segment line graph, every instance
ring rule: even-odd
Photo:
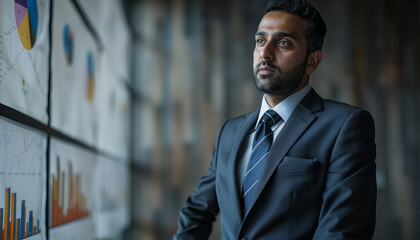
[[[44,145],[43,138],[37,135],[34,135],[21,128],[9,124],[4,120],[0,119],[0,153],[4,153],[9,152],[7,157],[9,161],[12,160],[12,169],[16,163],[18,167],[25,161],[30,164],[33,164],[37,161],[41,161],[43,156],[42,149]],[[10,151],[11,147],[16,149],[16,151]],[[19,148],[19,150],[15,148]]]
[[[46,185],[43,180],[45,175],[47,136],[20,124],[14,122],[10,120],[0,117],[0,190],[4,190],[6,194],[0,194],[0,207],[4,216],[5,221],[3,225],[2,231],[12,239],[19,239],[33,235],[34,239],[41,239],[40,229],[45,229],[45,205],[43,199],[46,189]]]

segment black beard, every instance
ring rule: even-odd
[[[259,90],[270,95],[278,96],[281,95],[289,95],[295,91],[299,87],[304,76],[306,71],[307,61],[307,57],[303,62],[287,72],[283,73],[280,68],[264,60],[257,65],[254,70],[254,82],[258,90]],[[258,72],[261,65],[265,65],[273,69],[274,69],[275,73],[268,75],[260,75],[260,78],[258,78]]]

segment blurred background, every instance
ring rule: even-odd
[[[77,0],[59,1],[51,1],[51,52],[54,60],[54,39],[63,33],[54,31],[54,24],[63,20],[60,14],[70,9],[57,2],[67,2],[80,20],[81,26],[97,46],[97,58],[101,58],[101,74],[97,78],[116,78],[124,100],[123,118],[104,125],[119,129],[106,131],[97,126],[92,138],[80,136],[54,115],[54,105],[58,95],[54,98],[54,61],[47,63],[51,73],[48,115],[50,120],[34,126],[51,135],[67,139],[96,154],[124,164],[129,168],[129,213],[127,223],[108,238],[117,239],[171,239],[177,228],[178,211],[207,169],[219,129],[227,119],[252,111],[260,105],[262,95],[256,89],[253,82],[252,57],[254,46],[254,36],[267,1],[253,0]],[[323,50],[323,61],[311,78],[311,84],[321,96],[363,107],[373,115],[376,124],[378,200],[377,205],[377,224],[374,240],[402,239],[411,240],[420,239],[420,158],[420,80],[420,0],[309,0],[323,16],[328,28]],[[211,239],[220,239],[220,229],[216,221]],[[94,113],[103,111],[107,106],[99,104],[91,109]],[[115,138],[114,142],[101,144],[107,137]],[[68,98],[63,105],[72,103]],[[113,94],[113,104],[118,104]],[[99,120],[93,115],[93,123]]]
[[[124,2],[130,6],[129,17],[135,49],[134,80],[139,96],[134,104],[136,108],[134,153],[135,167],[132,172],[133,198],[133,233],[141,239],[168,239],[176,229],[175,219],[179,208],[205,171],[210,160],[211,151],[220,127],[226,119],[251,111],[259,106],[262,95],[255,89],[252,72],[252,54],[254,46],[254,35],[262,15],[266,2],[233,0],[227,1],[196,1],[190,0],[156,1],[139,0]],[[420,239],[420,172],[420,110],[419,77],[420,71],[420,2],[416,0],[387,0],[357,1],[311,0],[312,4],[321,12],[328,27],[323,50],[324,56],[323,61],[311,79],[311,84],[321,96],[363,107],[370,111],[376,122],[378,201],[377,208],[377,226],[374,239]],[[218,234],[214,234],[214,239],[218,239]]]

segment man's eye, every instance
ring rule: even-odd
[[[263,45],[264,44],[264,40],[262,39],[257,39],[256,42],[258,45]]]
[[[289,43],[286,41],[280,41],[279,44],[281,46],[289,46]]]

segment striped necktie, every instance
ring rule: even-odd
[[[273,125],[274,125],[282,119],[274,110],[270,109],[265,112],[260,121],[257,127],[252,147],[252,151],[245,175],[243,181],[243,191],[244,211],[245,215],[249,209],[249,208],[254,196],[264,164],[270,149],[273,139],[273,133],[271,129]]]

